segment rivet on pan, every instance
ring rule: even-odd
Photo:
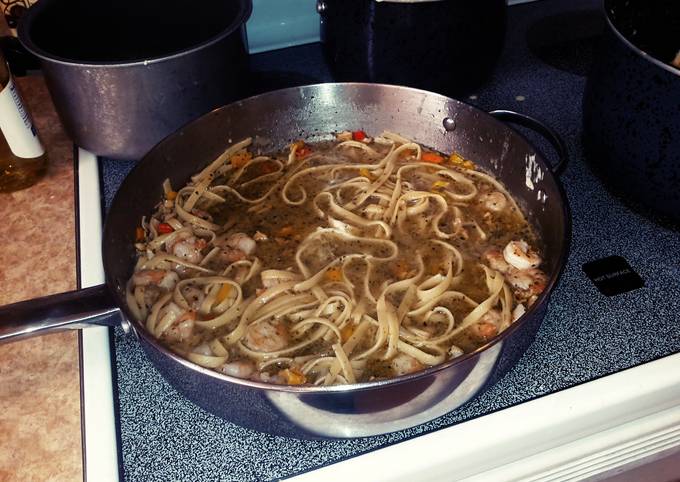
[[[120,324],[123,331],[126,335],[131,333],[137,337],[137,331],[133,329],[132,325],[129,320],[125,317],[123,316]]]
[[[451,131],[455,130],[456,124],[455,120],[453,118],[447,117],[443,119],[443,126],[446,131],[451,132]]]

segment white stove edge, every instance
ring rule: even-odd
[[[119,481],[118,446],[116,431],[111,364],[110,341],[109,337],[110,329],[106,327],[94,327],[82,330],[81,343],[81,392],[83,439],[84,481],[115,482]],[[102,224],[98,167],[96,155],[82,149],[78,149],[78,174],[80,261],[80,270],[81,284],[83,288],[93,286],[104,282],[104,273],[101,254]]]
[[[680,354],[676,354],[419,437],[299,475],[287,480],[304,482],[322,479],[326,482],[355,480],[406,481],[431,481],[461,479],[472,481],[500,480],[547,481],[597,480],[680,450]],[[90,328],[82,332],[82,376],[85,479],[92,481],[117,481],[119,476],[109,333],[108,328]],[[105,281],[101,260],[101,217],[98,166],[96,156],[80,148],[79,159],[80,232],[81,240],[81,277],[83,288]],[[84,229],[94,225],[100,229]]]
[[[322,478],[326,482],[367,479],[385,481],[436,481],[443,480],[490,481],[567,481],[598,480],[632,468],[680,449],[680,354],[676,354],[447,428],[288,479],[295,482],[305,482]]]

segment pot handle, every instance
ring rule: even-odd
[[[557,153],[557,162],[549,167],[553,174],[558,175],[563,171],[569,158],[568,151],[565,142],[556,131],[542,122],[530,116],[512,111],[506,110],[495,110],[488,113],[497,119],[505,122],[517,124],[530,129],[536,132],[545,138],[553,147]]]
[[[0,307],[0,344],[12,341],[16,341],[30,337],[71,329],[82,329],[93,324],[97,325],[114,326],[120,322],[120,311],[106,285],[99,285],[93,287],[20,302]]]

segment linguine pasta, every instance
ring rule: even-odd
[[[338,133],[334,141],[312,144],[296,142],[283,152],[267,156],[255,149],[250,138],[234,144],[177,191],[166,180],[163,200],[149,219],[143,219],[137,233],[138,262],[127,286],[127,303],[137,321],[169,348],[197,364],[231,376],[272,383],[329,385],[362,382],[412,373],[478,349],[515,321],[545,288],[546,276],[541,270],[536,237],[512,197],[499,182],[456,154],[445,156],[388,131],[373,139],[359,131]]]

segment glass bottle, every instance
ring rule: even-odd
[[[47,157],[28,113],[23,104],[4,57],[0,54],[0,192],[10,192],[25,188],[33,184],[45,174],[47,167]]]

